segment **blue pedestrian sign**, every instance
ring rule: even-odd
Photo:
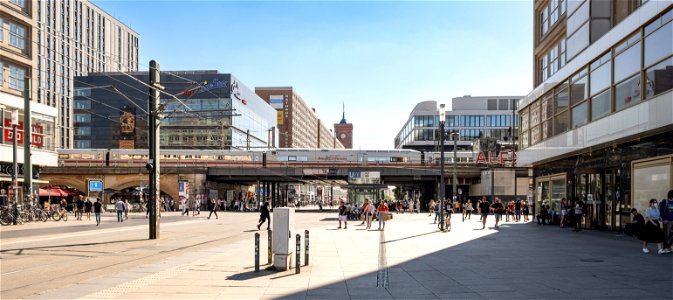
[[[92,192],[102,192],[103,190],[103,182],[100,180],[90,180],[89,183],[89,191]]]

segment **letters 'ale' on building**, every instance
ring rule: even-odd
[[[560,200],[564,198],[584,201],[587,211],[582,226],[588,228],[619,230],[629,221],[631,208],[644,209],[651,198],[662,199],[673,185],[673,1],[595,1],[543,0],[534,3],[534,89],[519,102],[520,136],[519,140],[518,165],[528,167],[533,180],[531,195],[537,207],[548,203],[554,211],[555,219],[560,213]]]

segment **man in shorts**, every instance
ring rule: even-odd
[[[340,201],[340,205],[338,208],[338,213],[339,227],[336,229],[341,229],[341,224],[343,220],[344,225],[344,229],[347,229],[347,225],[348,211],[344,201],[342,200]]]
[[[492,204],[491,207],[493,210],[495,218],[495,227],[497,230],[499,221],[499,219],[500,221],[502,213],[504,209],[503,203],[502,205],[500,198],[496,197],[495,199],[495,203]]]

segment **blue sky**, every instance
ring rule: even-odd
[[[334,2],[300,1],[295,2],[211,1],[106,1],[96,0],[96,4],[140,34],[140,69],[145,71],[151,58],[160,63],[162,70],[217,70],[223,73],[231,73],[252,89],[257,86],[293,86],[309,105],[314,107],[323,122],[336,123],[341,119],[342,103],[345,103],[347,121],[354,124],[354,149],[393,149],[395,137],[417,103],[426,100],[435,100],[450,106],[450,98],[466,95],[480,96],[497,95],[526,95],[532,88],[532,11],[533,1],[447,1],[413,2],[354,1]]]

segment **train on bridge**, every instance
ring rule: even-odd
[[[162,166],[178,167],[285,167],[289,166],[304,167],[361,166],[369,164],[381,167],[433,167],[438,165],[440,160],[440,152],[421,152],[414,150],[364,150],[342,149],[313,149],[277,148],[265,150],[200,150],[178,149],[161,149],[160,154],[160,161]],[[144,167],[149,160],[148,149],[64,149],[58,151],[58,165],[65,167],[71,166],[78,167]],[[464,164],[474,163],[475,153],[470,151],[457,151],[457,163]],[[453,152],[445,152],[445,163],[453,163]]]

